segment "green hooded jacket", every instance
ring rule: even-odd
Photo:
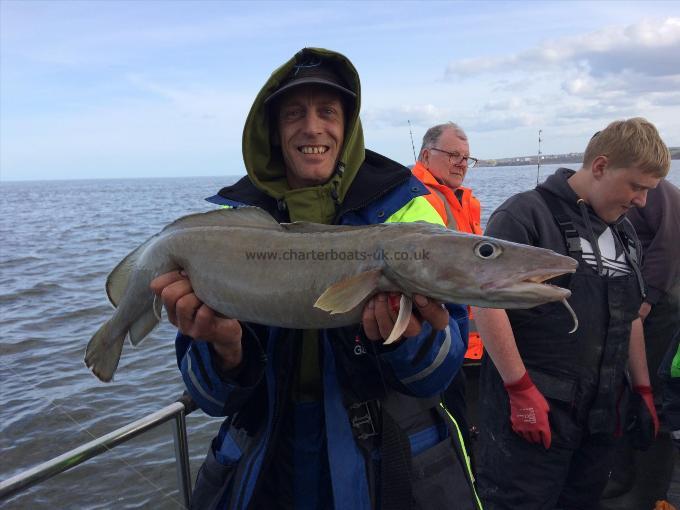
[[[316,223],[331,224],[365,158],[363,133],[359,116],[360,106],[360,82],[357,70],[346,57],[333,51],[317,48],[305,48],[273,72],[256,97],[249,113],[244,127],[242,144],[244,161],[250,180],[260,191],[285,204],[291,221],[308,221]],[[349,89],[356,94],[351,110],[346,111],[344,141],[335,170],[330,179],[322,185],[296,189],[290,189],[286,176],[286,170],[275,125],[276,117],[265,103],[266,99],[286,82],[296,65],[315,57],[331,64]],[[319,370],[317,364],[310,361],[317,357],[317,331],[304,331],[303,357],[300,382],[303,388],[318,388]],[[408,221],[423,220],[442,224],[439,216],[423,197],[417,197],[390,217],[386,221]]]
[[[365,157],[363,133],[359,117],[360,103],[360,83],[357,71],[347,58],[339,54],[328,50],[315,48],[305,48],[283,65],[275,70],[257,95],[244,126],[242,146],[244,161],[249,177],[257,188],[276,199],[284,201],[288,209],[291,221],[303,220],[327,224],[331,223],[335,215],[337,205],[342,202],[355,176]],[[286,170],[280,148],[280,141],[274,138],[276,120],[265,104],[265,100],[286,80],[303,54],[307,58],[311,56],[317,56],[325,61],[333,63],[336,70],[356,96],[353,109],[347,112],[343,146],[335,171],[327,183],[322,185],[298,189],[290,189],[286,179]]]

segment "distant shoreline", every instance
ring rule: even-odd
[[[194,179],[209,178],[222,179],[227,178],[237,180],[246,175],[246,169],[241,169],[240,171],[232,170],[226,174],[217,173],[210,175],[192,175],[188,173],[181,175],[157,175],[149,174],[145,175],[140,172],[135,177],[129,176],[124,177],[107,175],[88,176],[54,177],[48,178],[42,177],[7,178],[0,174],[0,190],[6,191],[8,186],[24,183],[57,182],[67,183],[74,181],[84,182],[131,180],[180,179]],[[475,168],[486,168],[520,166],[537,166],[537,155],[512,158],[505,158],[482,160],[481,158]],[[569,165],[581,165],[583,153],[570,153],[572,154],[548,155],[541,155],[541,165],[554,165],[558,164]],[[672,160],[680,160],[680,147],[670,147]],[[413,163],[402,163],[411,170]],[[680,168],[676,163],[675,173],[679,172]]]
[[[479,167],[519,166],[538,165],[538,155],[521,156],[510,158],[505,158],[482,160],[480,159],[477,165]],[[567,153],[569,154],[545,155],[541,155],[541,165],[564,164],[581,164],[583,160],[583,153]],[[680,159],[680,147],[670,147],[671,159]]]

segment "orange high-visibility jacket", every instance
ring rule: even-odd
[[[418,161],[411,171],[428,188],[430,194],[424,196],[438,212],[447,227],[464,232],[482,235],[481,222],[481,206],[479,200],[472,194],[472,190],[461,186],[456,193],[446,185],[439,183],[424,165]],[[469,318],[469,332],[468,349],[465,355],[466,363],[478,363],[483,353],[483,344],[475,325],[471,309],[468,306]]]

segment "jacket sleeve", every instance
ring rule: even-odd
[[[264,371],[265,357],[259,340],[252,328],[243,323],[243,362],[239,368],[228,373],[220,370],[215,361],[216,355],[208,342],[197,340],[178,332],[175,343],[178,365],[186,387],[192,398],[200,408],[210,416],[228,416],[239,410],[249,398],[263,377]]]
[[[434,331],[429,323],[425,322],[419,335],[404,339],[395,347],[385,346],[379,355],[381,364],[389,369],[393,383],[399,391],[417,397],[429,397],[445,390],[461,366],[467,346],[468,330],[468,320],[466,307],[455,304],[446,304],[450,317],[448,326],[443,331]]]
[[[680,277],[680,258],[678,254],[677,242],[676,238],[680,221],[680,192],[670,183],[662,181],[657,187],[649,192],[647,204],[644,208],[637,208],[630,211],[627,215],[640,235],[644,245],[644,253],[642,271],[648,290],[646,301],[651,304],[656,304],[665,293],[669,292]]]

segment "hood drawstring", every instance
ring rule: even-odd
[[[581,215],[584,221],[591,245],[596,258],[598,275],[604,276],[603,265],[599,245],[595,236],[590,219],[588,210],[585,202],[583,199],[579,198],[577,202]]]
[[[624,240],[616,228],[612,228],[613,233],[622,248],[625,258],[635,274],[639,289],[643,299],[647,297],[647,290],[638,260],[637,250],[634,244],[631,247],[627,234]]]
[[[335,174],[338,178],[332,180],[330,194],[336,206],[340,206],[339,193],[339,185],[342,179],[343,174],[345,170],[345,166],[342,162],[338,162],[336,167]]]

